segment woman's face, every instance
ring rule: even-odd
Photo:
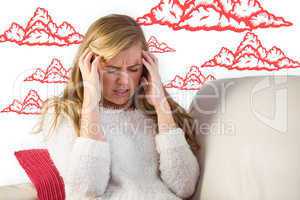
[[[133,94],[135,90],[139,84],[143,69],[142,58],[142,49],[140,44],[137,44],[121,52],[106,63],[99,66],[99,73],[100,82],[102,86],[102,96],[104,100],[114,104],[121,105],[126,105]]]

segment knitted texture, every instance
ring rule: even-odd
[[[31,181],[34,185],[36,189],[39,200],[65,200],[65,192],[63,179],[60,175],[51,158],[47,149],[30,149],[28,150],[15,151],[15,155],[18,161],[27,174]]]
[[[46,146],[57,168],[64,179],[66,195],[66,200],[84,200],[88,199],[107,200],[145,200],[149,199],[154,200],[177,200],[189,198],[193,193],[199,177],[199,167],[198,162],[186,140],[182,128],[174,128],[167,132],[156,133],[154,120],[139,110],[133,110],[129,111],[109,109],[101,107],[100,111],[101,115],[99,122],[107,141],[100,141],[89,138],[77,136],[71,120],[66,116],[60,119],[59,125],[45,141]],[[43,132],[46,136],[53,118],[51,111],[45,122]]]

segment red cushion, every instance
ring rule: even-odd
[[[60,175],[51,158],[47,149],[30,149],[28,150],[15,151],[15,155],[20,164],[23,168],[34,185],[36,189],[39,200],[54,200],[52,199],[61,200],[65,200],[65,189],[63,179]]]

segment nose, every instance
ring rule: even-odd
[[[122,71],[118,74],[117,81],[120,85],[128,85],[130,80],[129,81],[129,77],[128,73]]]

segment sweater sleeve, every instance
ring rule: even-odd
[[[199,173],[200,168],[196,157],[191,150],[189,145],[185,139],[183,130],[180,128],[175,128],[168,131],[169,132],[160,133],[155,136],[156,146],[158,152],[160,156],[159,165],[160,175],[165,184],[178,196],[182,198],[187,198],[191,196],[194,192],[199,177],[200,171]]]
[[[44,141],[52,159],[60,174],[63,178],[65,186],[66,199],[87,199],[100,196],[104,193],[108,184],[110,176],[110,166],[111,162],[110,151],[110,146],[108,142],[104,141],[98,141],[93,139],[82,137],[77,137],[71,121],[68,117],[63,117],[59,116],[59,122],[55,129],[50,133],[50,126],[54,119],[51,111],[48,111],[43,126],[43,133],[45,137]]]

